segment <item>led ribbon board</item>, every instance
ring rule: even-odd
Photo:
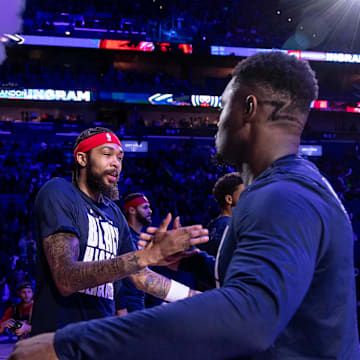
[[[19,34],[3,34],[3,38],[6,41],[10,40],[20,45],[52,46],[61,47],[89,48],[113,50],[152,52],[156,51],[168,53],[172,53],[193,54],[193,44],[141,41],[109,39],[99,39],[53,36],[44,36]],[[237,47],[210,45],[210,55],[227,56],[233,55],[241,57],[248,57],[259,52],[265,52],[280,51],[297,57],[305,60],[316,61],[346,63],[360,63],[360,54],[347,53],[327,52],[305,51],[277,49],[253,48]],[[90,30],[101,30],[99,29],[87,29]]]
[[[304,51],[292,50],[275,49],[253,48],[234,47],[220,46],[211,46],[211,55],[226,56],[233,55],[241,57],[248,57],[260,52],[265,52],[280,51],[288,54],[293,55],[301,59],[312,61],[334,62],[343,63],[360,63],[360,54],[341,53],[327,52]]]
[[[40,89],[0,89],[0,99],[16,100],[51,101],[77,102],[91,102],[91,91],[69,90]]]
[[[163,105],[184,106],[191,106],[190,100],[190,96],[181,96],[177,97],[173,94],[165,94],[157,93],[150,96],[149,95],[148,101],[153,105]]]
[[[214,108],[220,107],[221,103],[220,96],[200,95],[191,95],[191,102],[192,106],[209,107],[216,107]]]
[[[117,103],[142,104],[194,107],[211,108],[219,108],[221,105],[221,97],[212,95],[177,95],[169,93],[157,93],[153,94],[139,93],[128,93],[118,92],[71,90],[41,89],[0,89],[0,100],[19,100],[42,101],[81,102],[107,101]],[[360,113],[360,103],[355,105],[350,103],[322,100],[316,100],[311,103],[310,108],[319,111],[328,111]]]
[[[119,40],[117,39],[102,39],[82,38],[54,36],[22,35],[17,35],[3,34],[3,38],[5,42],[10,40],[20,45],[46,46],[61,47],[86,48],[128,51],[151,52],[155,51],[169,53],[192,54],[193,49],[192,44],[180,43],[154,42],[148,41]]]
[[[150,96],[148,99],[149,102],[154,105],[168,105],[183,106],[206,107],[220,107],[220,96],[204,95],[192,95],[176,96],[173,94],[165,94],[157,93]]]
[[[67,37],[44,36],[28,35],[21,35],[22,42],[18,42],[19,45],[25,45],[48,46],[63,47],[86,48],[92,48],[96,49],[100,48],[100,39],[77,38]]]

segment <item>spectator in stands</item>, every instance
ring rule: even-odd
[[[24,263],[34,262],[34,258],[36,250],[36,245],[32,235],[32,231],[28,229],[25,233],[25,235],[21,237],[18,243],[18,245],[20,253],[20,260]]]
[[[27,337],[31,331],[31,315],[33,304],[33,288],[31,282],[23,281],[18,286],[18,296],[20,299],[20,303],[14,303],[6,310],[4,315],[0,321],[0,334],[4,332],[6,328],[12,333],[18,336],[19,339],[23,339]]]
[[[10,299],[10,290],[7,281],[5,266],[2,264],[0,264],[0,316],[2,316],[5,310],[6,305],[7,306]]]
[[[17,287],[19,283],[29,280],[28,278],[27,280],[27,274],[24,269],[24,267],[21,261],[17,260],[15,264],[15,268],[13,269],[11,273],[11,277],[9,283],[10,292],[11,300],[14,301],[18,296],[18,291]]]

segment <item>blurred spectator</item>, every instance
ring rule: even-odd
[[[24,236],[20,238],[19,243],[18,241],[19,254],[21,262],[23,263],[26,270],[33,279],[35,276],[35,268],[34,270],[36,259],[36,243],[33,237],[33,235],[32,230],[27,230]]]
[[[33,288],[31,283],[25,281],[18,284],[17,289],[18,297],[20,298],[20,302],[14,303],[6,310],[4,315],[0,321],[0,334],[4,332],[7,328],[10,333],[17,335],[16,336],[20,339],[24,339],[29,335],[31,331],[31,327],[30,323],[31,319],[31,314],[33,303]]]

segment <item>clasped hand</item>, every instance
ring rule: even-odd
[[[206,243],[209,239],[208,234],[208,230],[203,228],[202,225],[196,225],[181,227],[179,217],[176,217],[174,221],[172,230],[167,230],[172,218],[171,214],[168,214],[158,228],[154,227],[147,228],[147,232],[140,235],[141,240],[138,243],[139,246],[144,247],[148,254],[150,265],[167,266],[180,261],[182,259],[196,254],[199,250],[193,247],[199,244]]]

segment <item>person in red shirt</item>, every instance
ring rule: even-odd
[[[6,310],[4,315],[0,322],[0,335],[7,329],[11,332],[18,336],[19,340],[27,337],[31,331],[31,327],[30,323],[33,304],[33,288],[30,282],[25,281],[20,283],[18,287],[18,295],[21,300],[18,304],[14,304]]]

